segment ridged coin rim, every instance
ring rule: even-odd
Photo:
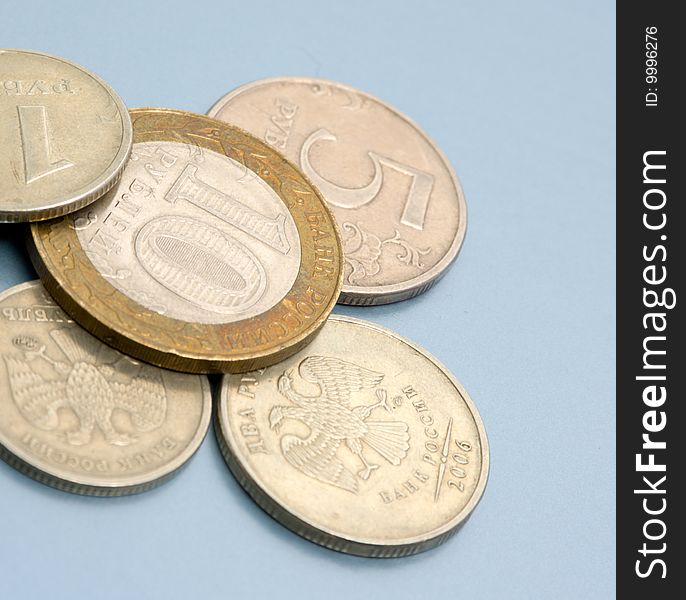
[[[72,61],[48,53],[19,49],[0,49],[0,54],[13,53],[20,53],[31,54],[59,61],[81,71],[101,85],[113,100],[122,121],[122,141],[118,152],[103,172],[102,176],[96,178],[93,183],[84,186],[70,195],[63,196],[42,207],[25,210],[3,210],[0,206],[0,223],[38,222],[59,217],[78,210],[92,203],[101,197],[116,185],[120,178],[131,154],[133,136],[132,125],[128,110],[121,98],[108,83],[91,71]]]

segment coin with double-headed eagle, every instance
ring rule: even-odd
[[[145,491],[166,480],[186,464],[202,442],[209,426],[211,407],[209,383],[204,376],[179,374],[138,362],[101,343],[73,322],[54,302],[38,281],[15,286],[0,296],[0,457],[20,471],[50,486],[75,493],[103,496],[120,495]]]
[[[318,192],[299,170],[266,144],[239,129],[205,116],[169,109],[137,109],[131,111],[134,130],[133,152],[118,187],[93,205],[61,219],[32,225],[32,259],[46,287],[66,312],[96,337],[132,356],[166,368],[194,373],[241,372],[277,362],[302,348],[321,327],[338,298],[342,280],[342,247],[333,217]]]
[[[318,544],[347,553],[377,557],[395,557],[417,553],[442,543],[464,523],[482,497],[488,476],[489,456],[487,439],[479,413],[464,388],[435,358],[400,336],[369,322],[333,315],[312,344],[280,364],[241,375],[224,376],[215,425],[222,452],[237,480],[264,510],[293,531]]]

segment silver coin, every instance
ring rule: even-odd
[[[215,424],[223,455],[240,484],[267,513],[298,534],[314,542],[339,551],[366,556],[391,557],[413,554],[443,543],[465,522],[482,496],[488,476],[489,456],[487,439],[479,413],[462,386],[442,365],[420,348],[396,334],[371,323],[333,315],[310,346],[276,365],[243,375],[224,376]]]
[[[206,376],[179,374],[138,362],[101,343],[72,321],[54,302],[38,281],[16,286],[0,294],[0,458],[34,479],[61,490],[88,495],[111,496],[142,492],[164,482],[188,462],[206,436],[211,414],[211,393]]]
[[[41,221],[74,211],[93,202],[114,186],[122,172],[131,150],[132,126],[127,109],[117,94],[101,79],[77,64],[58,57],[32,51],[0,49],[0,131],[2,142],[0,149],[0,222]]]
[[[209,115],[242,127],[265,140],[297,165],[322,193],[332,209],[342,232],[346,264],[343,287],[339,303],[367,305],[383,304],[414,297],[436,283],[457,256],[466,232],[467,214],[462,188],[445,156],[420,128],[402,113],[373,96],[340,83],[310,78],[282,78],[256,81],[235,89],[217,102],[209,111]]]

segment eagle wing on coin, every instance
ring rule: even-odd
[[[58,426],[57,407],[61,405],[66,396],[66,381],[45,379],[34,371],[27,360],[13,356],[5,356],[5,362],[8,370],[10,386],[14,400],[21,413],[27,420],[40,429],[48,431],[54,429]]]
[[[165,387],[158,369],[146,366],[142,366],[137,376],[133,377],[132,381],[126,384],[115,381],[111,384],[114,395],[114,403],[118,408],[128,411],[133,425],[139,432],[151,431],[160,426],[164,421],[166,414],[167,397]]]
[[[281,448],[284,456],[288,462],[302,472],[311,477],[354,493],[358,492],[358,486],[355,475],[343,465],[342,461],[335,455],[341,443],[341,439],[336,439],[320,431],[314,431],[307,439],[292,435],[285,435],[281,440]]]
[[[373,411],[382,406],[389,411],[384,390],[377,390],[378,402],[372,405],[361,405],[350,408],[350,396],[353,391],[375,387],[383,379],[384,375],[337,358],[311,355],[300,363],[300,373],[307,380],[320,386],[321,390],[319,396],[306,396],[299,393],[292,386],[292,369],[287,369],[278,381],[278,391],[295,406],[274,406],[269,414],[270,428],[278,431],[283,420],[289,418],[301,421],[311,429],[310,438],[289,435],[282,438],[281,449],[287,460],[307,475],[354,492],[358,489],[352,488],[348,476],[355,478],[334,455],[344,440],[347,448],[360,459],[364,467],[357,475],[365,481],[379,465],[368,462],[363,454],[363,441],[393,465],[398,465],[407,454],[409,438],[406,423],[386,420],[368,420]],[[339,480],[343,471],[348,484]]]
[[[351,393],[377,386],[383,379],[385,375],[337,358],[320,356],[310,356],[302,361],[299,368],[300,375],[309,382],[318,384],[322,390],[322,399],[327,399],[348,406],[350,401]]]

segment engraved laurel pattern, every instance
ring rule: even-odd
[[[431,252],[431,248],[418,248],[403,240],[400,234],[396,229],[393,237],[383,240],[375,235],[364,230],[361,224],[356,224],[349,222],[343,222],[342,227],[344,234],[348,234],[343,241],[346,263],[352,268],[347,278],[348,283],[355,284],[367,278],[378,274],[381,268],[379,261],[382,254],[384,245],[396,245],[398,250],[395,256],[397,260],[407,266],[422,270],[426,267],[420,258]]]
[[[310,88],[313,94],[317,96],[325,96],[340,99],[341,103],[341,108],[352,111],[361,109],[368,101],[362,96],[336,86],[320,83],[313,83]]]
[[[44,431],[53,431],[70,445],[79,446],[91,444],[96,428],[110,445],[125,446],[136,443],[138,436],[117,429],[112,419],[113,411],[117,409],[127,414],[134,431],[138,433],[150,432],[160,427],[166,418],[167,399],[165,387],[158,369],[136,363],[97,341],[79,328],[58,328],[51,331],[49,335],[67,360],[55,359],[47,354],[45,345],[35,338],[24,335],[13,337],[13,346],[22,352],[3,355],[9,376],[10,387],[13,399],[23,417],[34,426]],[[59,409],[70,409],[78,420],[76,429],[60,433],[61,420]],[[38,360],[50,365],[55,377],[47,379],[38,374],[31,364]]]
[[[99,254],[92,252],[85,252],[89,259],[98,270],[104,278],[124,280],[131,276],[131,271],[128,269],[119,269],[114,267],[103,257]]]
[[[365,455],[365,451],[371,450],[392,465],[398,466],[406,456],[409,448],[408,425],[403,421],[371,418],[377,408],[382,408],[391,414],[386,390],[378,386],[384,378],[383,374],[337,358],[314,355],[306,358],[299,364],[299,373],[304,379],[321,387],[319,396],[305,396],[295,391],[293,369],[286,370],[278,379],[278,391],[292,404],[274,406],[269,413],[270,428],[278,433],[285,419],[294,419],[303,422],[311,429],[307,439],[296,435],[281,436],[280,448],[287,461],[305,475],[355,494],[359,491],[359,479],[366,482],[381,465],[371,462]],[[342,443],[361,463],[363,468],[355,474],[347,468],[338,455]],[[351,405],[352,393],[374,388],[377,401],[373,404]]]

